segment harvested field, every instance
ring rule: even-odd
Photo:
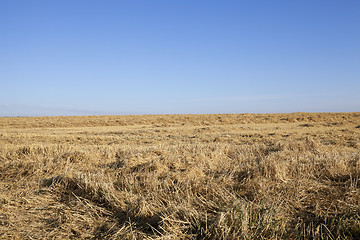
[[[0,118],[0,239],[360,239],[360,113],[293,113],[287,114],[174,115],[58,117],[34,117]]]

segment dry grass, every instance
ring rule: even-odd
[[[0,238],[5,239],[267,239],[360,239],[360,113],[325,113],[319,114],[295,113],[291,114],[194,115],[118,116],[15,118],[0,118]]]

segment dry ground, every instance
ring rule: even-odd
[[[291,114],[180,115],[124,116],[55,117],[0,118],[0,239],[360,239],[360,113],[295,113]]]

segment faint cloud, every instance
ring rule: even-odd
[[[9,117],[18,116],[44,116],[75,115],[99,115],[106,114],[106,113],[98,111],[88,110],[82,110],[69,108],[57,107],[34,106],[34,105],[11,104],[8,105],[2,104],[0,106],[0,116],[11,116]]]
[[[215,98],[199,99],[196,101],[203,102],[248,102],[255,101],[274,100],[278,100],[285,99],[294,98],[297,96],[291,95],[246,95],[248,96],[241,95],[243,96],[232,96]]]

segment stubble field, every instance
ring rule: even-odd
[[[360,113],[294,113],[288,114],[175,115],[113,116],[0,118],[0,239],[360,239]]]

